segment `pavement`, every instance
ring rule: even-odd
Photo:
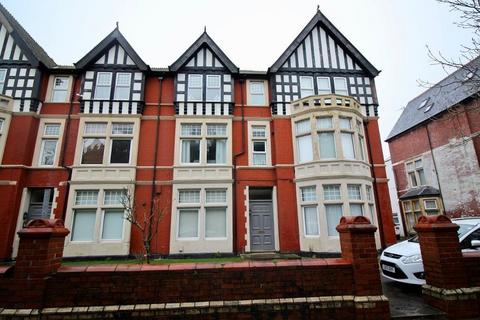
[[[382,276],[382,283],[384,295],[389,297],[391,317],[393,319],[447,319],[441,311],[426,304],[423,299],[422,296],[421,286],[404,284],[387,279]]]

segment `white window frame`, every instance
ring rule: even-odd
[[[4,94],[3,93],[5,86],[6,78],[8,71],[8,69],[4,68],[0,68],[0,94]]]
[[[126,101],[130,100],[131,94],[132,73],[128,72],[117,72],[115,76],[115,81],[114,96],[114,100],[117,100]],[[125,99],[120,99],[118,96],[118,88],[128,88],[128,97]],[[118,81],[120,77],[118,77],[123,75],[128,75],[129,77],[128,87],[127,85],[119,85]]]
[[[96,80],[95,89],[95,93],[94,100],[109,100],[111,99],[111,95],[112,77],[112,72],[97,72],[96,76],[97,76]],[[98,97],[98,92],[97,88],[100,87],[106,87],[110,88],[110,90],[108,96],[109,97]],[[102,74],[108,74],[109,76],[109,84],[99,84],[99,79],[101,78],[98,76]]]
[[[261,80],[249,80],[247,81],[248,85],[248,96],[247,101],[248,99],[248,104],[252,106],[265,106],[268,104],[267,101],[267,89],[265,81]],[[260,85],[262,89],[262,93],[254,93],[252,89],[253,84],[254,85]],[[262,102],[260,103],[254,103],[254,96],[256,96],[259,100],[260,98],[258,97],[261,97]]]
[[[222,83],[222,79],[221,75],[206,75],[205,80],[205,88],[206,86],[205,95],[205,101],[212,102],[218,102],[222,101],[222,89],[221,91]],[[208,99],[208,91],[211,90],[218,90],[219,93],[218,98],[219,99]],[[217,78],[218,80],[218,86],[209,86],[209,79],[213,79],[211,78]]]
[[[50,102],[57,103],[63,103],[68,102],[69,98],[70,76],[54,76],[53,78],[52,87],[51,91]],[[56,89],[56,80],[59,79],[63,79],[66,83],[66,85],[64,89]],[[57,92],[65,92],[65,99],[62,101],[55,101],[55,93]]]
[[[348,96],[349,96],[349,94],[347,78],[343,77],[334,77],[334,82],[335,94],[339,95]],[[345,86],[345,89],[337,89],[338,86],[337,81],[342,81]]]
[[[187,93],[187,101],[196,102],[202,102],[204,99],[204,94],[203,90],[204,82],[204,78],[203,74],[188,74]],[[190,91],[191,87],[193,89],[200,89],[201,95],[200,99],[192,99],[190,95]],[[199,77],[200,79],[200,86],[192,86],[192,83],[191,78],[193,78],[194,77]]]
[[[318,95],[322,95],[331,94],[332,92],[331,84],[330,81],[330,77],[318,77],[316,78],[317,82],[317,89]],[[321,90],[320,81],[321,80],[327,80],[328,86],[328,90]]]
[[[299,78],[300,94],[300,98],[304,98],[310,96],[315,95],[315,90],[313,76],[300,76]],[[308,79],[311,84],[311,89],[309,88],[304,88],[302,85],[302,80],[306,80]],[[311,91],[311,93],[306,95],[304,95],[304,91]]]

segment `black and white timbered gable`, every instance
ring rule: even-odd
[[[81,112],[92,114],[134,114],[141,113],[143,109],[144,101],[145,72],[149,70],[148,65],[142,60],[120,32],[117,27],[103,40],[80,60],[74,65],[79,69],[84,70],[83,74]]]
[[[39,99],[39,93],[41,77],[41,70],[45,68],[52,68],[57,65],[33,39],[28,33],[4,7],[0,3],[0,93],[13,98],[13,111],[18,112],[38,112],[41,106],[41,102]]]
[[[182,56],[169,67],[170,71],[176,73],[175,90],[175,98],[176,114],[181,115],[229,115],[233,114],[233,106],[234,102],[233,89],[233,75],[238,73],[238,69],[209,36],[205,31],[187,50]]]
[[[321,12],[317,11],[313,18],[276,62],[269,68],[272,97],[272,112],[276,115],[290,115],[290,102],[311,95],[335,93],[335,94],[353,96],[362,104],[364,114],[368,116],[377,115],[377,101],[373,79],[379,72],[336,28]]]

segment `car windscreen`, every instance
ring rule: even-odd
[[[459,238],[461,238],[467,233],[475,226],[473,225],[461,224],[457,224],[459,227],[458,234]],[[416,235],[410,239],[407,241],[417,243],[419,242],[418,237],[418,235]]]

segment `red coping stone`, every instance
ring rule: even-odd
[[[276,267],[275,263],[268,261],[251,261],[250,263],[250,267],[259,268],[271,268]]]
[[[165,271],[169,270],[169,265],[167,264],[159,264],[155,265],[145,264],[141,266],[141,271]]]
[[[57,272],[69,273],[80,272],[84,272],[87,270],[87,266],[61,266],[58,270]]]
[[[176,264],[170,264],[169,270],[195,270],[196,268],[196,263],[180,263]]]
[[[291,260],[282,260],[277,262],[277,267],[284,267],[297,266],[301,266],[302,264],[302,260],[300,259],[295,259]]]
[[[343,258],[328,258],[330,259],[326,259],[327,264],[330,266],[350,265],[351,265],[351,262]]]
[[[250,266],[249,262],[232,262],[228,263],[225,263],[223,266],[224,269],[245,269],[250,267]]]
[[[305,259],[301,261],[302,266],[326,266],[327,264],[326,259]]]
[[[218,263],[213,263],[205,262],[203,263],[198,263],[196,264],[196,268],[197,270],[208,269],[219,269],[223,267],[222,264]]]
[[[115,271],[117,266],[115,265],[103,265],[101,266],[87,266],[86,272],[113,272]]]
[[[133,265],[123,264],[118,264],[115,269],[114,271],[119,272],[128,272],[137,271],[141,271],[141,265],[136,265],[138,264]]]

